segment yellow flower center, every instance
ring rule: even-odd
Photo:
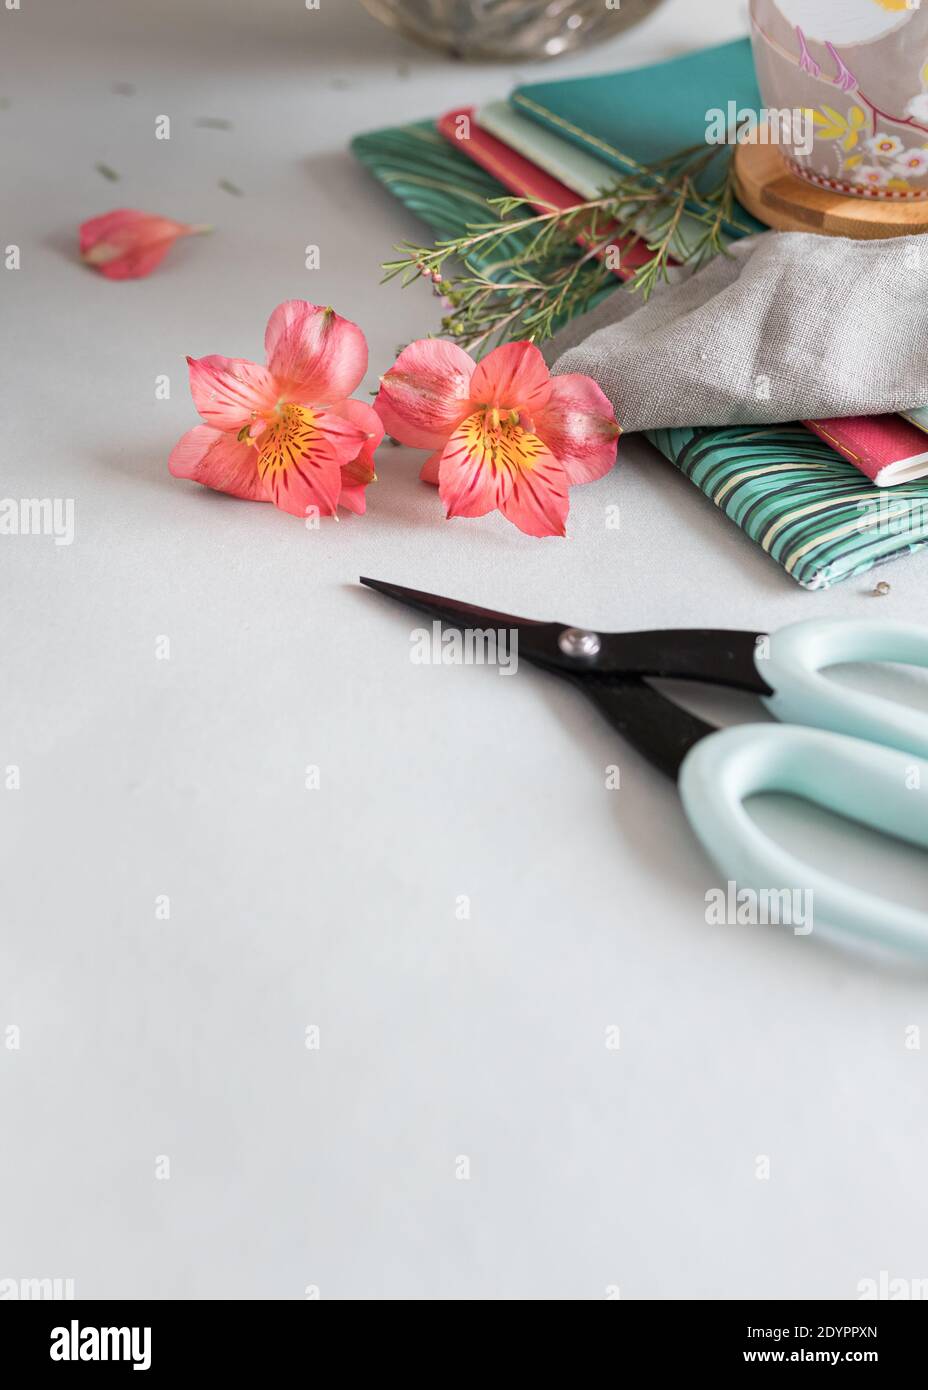
[[[467,451],[478,463],[481,468],[488,467],[494,474],[505,473],[515,474],[532,468],[539,455],[547,452],[541,440],[528,428],[529,421],[522,421],[519,411],[485,407],[471,414],[458,429]]]
[[[271,425],[254,441],[258,452],[258,472],[262,480],[297,466],[319,441],[322,432],[316,422],[314,412],[308,407],[284,402],[277,407],[277,423]]]

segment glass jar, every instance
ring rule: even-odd
[[[368,10],[381,21],[417,41],[441,49],[455,57],[468,60],[496,60],[509,62],[554,57],[593,42],[610,38],[641,20],[659,5],[662,0],[362,0]]]

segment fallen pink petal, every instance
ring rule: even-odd
[[[79,243],[82,261],[108,278],[118,280],[145,277],[154,270],[179,238],[204,234],[212,230],[209,226],[184,224],[161,216],[131,209],[118,209],[83,222],[79,230]]]

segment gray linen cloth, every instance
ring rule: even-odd
[[[675,271],[675,282],[658,288],[647,303],[621,288],[590,312],[567,325],[542,350],[554,374],[582,373],[595,379],[610,400],[625,432],[668,427],[761,423],[886,413],[928,404],[928,237],[908,236],[869,242],[796,232],[768,232],[733,243],[730,255],[719,255],[693,275]]]

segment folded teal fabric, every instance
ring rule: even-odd
[[[854,466],[799,424],[648,431],[645,436],[687,477],[797,582],[807,589],[823,589],[928,545],[928,479],[886,490],[869,483]]]
[[[641,166],[654,165],[686,148],[705,144],[708,111],[717,107],[726,112],[730,100],[739,109],[758,110],[761,105],[749,40],[745,38],[646,67],[600,75],[522,85],[509,98],[515,109],[625,173],[636,173]],[[766,229],[740,205],[726,229],[733,238]],[[702,193],[718,182],[722,166],[718,158],[696,185]]]

